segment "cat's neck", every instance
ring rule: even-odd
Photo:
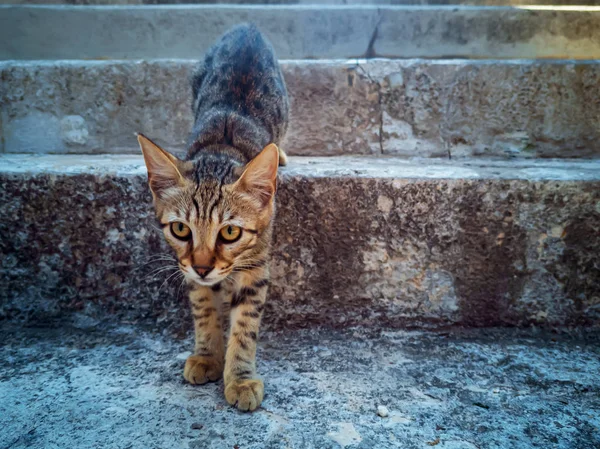
[[[225,184],[231,183],[235,181],[239,175],[238,170],[246,164],[243,154],[232,147],[221,145],[215,145],[203,148],[195,152],[193,158],[187,158],[187,160],[192,161],[194,165],[194,177],[197,182],[204,179],[217,179],[220,183]]]
[[[230,161],[239,163],[243,165],[250,161],[244,152],[232,146],[223,144],[214,144],[203,146],[192,144],[189,149],[186,156],[186,160],[196,162],[209,158],[210,159],[222,159],[223,162]]]

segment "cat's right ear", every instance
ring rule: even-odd
[[[278,147],[274,144],[269,144],[253,159],[247,164],[242,174],[234,186],[235,189],[249,195],[258,201],[262,207],[266,206],[273,198],[276,190],[277,180],[277,171],[279,163],[279,152]]]
[[[143,135],[138,133],[137,138],[144,157],[145,162],[148,172],[149,184],[152,191],[155,196],[160,196],[160,192],[166,189],[182,184],[184,179],[181,172],[183,162],[177,158],[161,148],[149,139]]]

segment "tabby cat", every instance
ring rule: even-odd
[[[191,384],[202,384],[224,377],[226,401],[242,410],[255,410],[263,400],[264,383],[257,378],[255,358],[259,327],[269,283],[269,258],[278,165],[286,164],[286,156],[278,147],[287,130],[289,106],[285,83],[271,45],[254,25],[241,25],[230,30],[208,52],[192,76],[194,125],[186,158],[181,161],[139,133],[138,138],[146,164],[156,212],[166,239],[176,253],[180,268],[190,286],[189,298],[193,314],[195,333],[195,352],[186,361],[183,376]],[[228,327],[228,336],[225,343],[224,332]]]

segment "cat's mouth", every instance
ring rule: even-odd
[[[224,280],[230,272],[216,274],[212,273],[207,276],[202,277],[194,273],[190,270],[180,264],[180,268],[188,282],[194,283],[198,285],[210,287]]]
[[[220,282],[224,279],[224,277],[220,277],[220,278],[211,279],[207,279],[193,278],[190,280],[194,283],[203,286],[212,286]]]

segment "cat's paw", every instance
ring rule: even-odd
[[[247,380],[233,380],[225,387],[225,398],[230,405],[236,405],[239,410],[246,411],[254,411],[262,403],[264,392],[264,385],[261,380],[253,379]]]
[[[184,377],[190,384],[203,384],[210,381],[216,381],[222,376],[223,370],[223,364],[218,362],[215,358],[195,355],[192,355],[187,358],[184,369]]]

